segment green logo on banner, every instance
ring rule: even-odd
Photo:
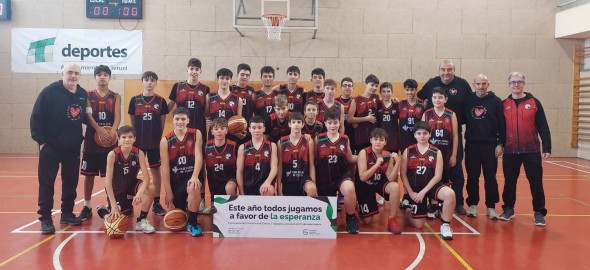
[[[49,62],[53,62],[53,49],[55,42],[56,37],[51,37],[53,38],[44,39],[33,42],[30,43],[27,55],[27,59],[26,63],[29,64],[36,63]]]

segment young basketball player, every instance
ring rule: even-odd
[[[376,114],[378,121],[378,126],[384,129],[389,135],[385,149],[390,152],[399,153],[399,126],[398,122],[399,114],[399,103],[392,100],[393,88],[392,84],[388,82],[384,82],[380,87],[380,91],[382,100],[378,101],[378,109]]]
[[[160,140],[160,149],[162,164],[162,175],[165,193],[165,204],[169,210],[176,208],[184,210],[188,212],[188,218],[187,229],[192,236],[202,236],[202,231],[197,222],[197,215],[201,201],[201,192],[204,187],[199,178],[199,173],[203,164],[202,145],[202,137],[201,133],[198,129],[188,128],[190,111],[183,107],[178,107],[173,112],[173,123],[174,129]]]
[[[262,89],[257,91],[253,94],[253,98],[255,106],[254,110],[254,114],[262,116],[266,120],[273,111],[274,103],[274,97],[278,94],[278,90],[273,90],[272,86],[273,87],[275,71],[271,66],[263,66],[261,70]]]
[[[243,63],[238,65],[237,70],[238,79],[235,85],[230,86],[230,92],[239,96],[242,100],[242,116],[248,121],[252,117],[253,111],[253,103],[252,96],[254,92],[254,88],[248,85],[250,80],[251,72],[251,67],[247,64]]]
[[[370,134],[370,141],[371,145],[359,151],[357,164],[359,178],[356,183],[356,190],[361,220],[366,224],[372,223],[372,216],[379,212],[375,195],[377,193],[390,202],[390,215],[388,221],[388,229],[391,233],[400,234],[401,230],[396,218],[398,209],[397,205],[399,201],[399,187],[397,183],[400,161],[399,156],[395,153],[391,153],[384,150],[387,140],[388,135],[386,131],[380,128],[374,128]]]
[[[347,231],[352,234],[357,234],[359,230],[355,215],[357,201],[354,183],[349,164],[356,164],[357,160],[357,156],[353,156],[350,149],[350,143],[346,135],[340,134],[341,116],[341,110],[333,107],[326,111],[325,116],[325,125],[328,132],[319,134],[315,141],[315,163],[317,180],[318,196],[333,196],[340,193],[344,198],[344,204],[346,215],[346,221]]]
[[[417,144],[408,147],[404,152],[402,156],[401,167],[401,176],[406,193],[402,204],[406,210],[405,216],[415,228],[422,228],[428,211],[426,198],[443,201],[442,212],[442,224],[440,229],[442,238],[446,240],[452,240],[453,238],[450,223],[455,207],[455,195],[453,190],[449,187],[441,184],[443,168],[443,156],[440,150],[430,144],[431,130],[429,125],[425,122],[419,121],[414,126],[414,131]]]
[[[361,150],[371,145],[370,141],[371,137],[370,135],[372,130],[377,126],[377,119],[375,115],[377,111],[377,104],[371,96],[376,90],[379,84],[379,80],[375,75],[371,74],[365,78],[365,90],[363,95],[354,97],[351,103],[348,115],[348,122],[353,125],[355,132],[355,137],[356,143],[353,147],[353,153],[357,153]]]
[[[344,110],[341,104],[338,103],[335,99],[335,94],[337,86],[337,82],[331,79],[326,79],[324,85],[324,98],[319,102],[318,107],[318,115],[316,118],[316,120],[323,123],[324,121],[324,116],[325,112],[331,108],[335,108],[340,110],[340,115],[341,117],[340,122],[343,123],[344,121]],[[340,133],[344,135],[344,125],[340,125]]]
[[[159,143],[164,129],[166,115],[169,111],[165,99],[154,93],[158,78],[157,74],[151,71],[147,71],[142,74],[143,93],[131,98],[128,108],[128,114],[130,114],[131,123],[137,132],[137,137],[134,145],[146,153],[153,177],[153,181],[155,189],[155,195],[153,208],[153,212],[157,215],[163,216],[166,212],[162,207],[160,203],[160,192],[161,184]]]
[[[324,88],[325,72],[322,68],[316,68],[312,70],[311,75],[311,80],[313,84],[313,89],[307,92],[306,91],[305,100],[306,102],[311,101],[318,103],[323,99],[324,95],[323,88]]]
[[[94,185],[94,180],[95,176],[105,177],[107,154],[117,146],[115,145],[106,148],[98,146],[94,140],[95,133],[99,133],[100,137],[110,141],[110,134],[102,127],[110,127],[112,131],[116,131],[120,123],[121,105],[121,96],[109,89],[109,84],[111,77],[111,71],[109,67],[105,65],[98,65],[94,71],[94,75],[97,85],[97,89],[87,92],[87,107],[92,110],[87,112],[87,126],[85,136],[82,162],[81,169],[81,174],[84,175],[84,206],[79,215],[80,220],[85,220],[92,216],[91,206],[90,202]],[[114,132],[112,136],[116,136]]]
[[[288,124],[288,117],[290,117],[292,113],[288,111],[287,104],[287,98],[284,94],[280,94],[275,96],[274,107],[275,112],[272,113],[269,118],[265,119],[265,135],[267,135],[268,140],[275,143],[283,136],[289,135],[290,131]]]
[[[348,137],[351,145],[355,145],[354,134],[354,130],[352,126],[348,121],[348,115],[350,107],[352,100],[352,95],[354,86],[352,78],[346,77],[341,80],[341,96],[335,99],[338,103],[342,104],[344,111],[344,127],[345,133]]]
[[[458,133],[458,125],[457,118],[454,112],[444,106],[447,100],[445,91],[441,88],[435,87],[432,92],[432,102],[434,107],[425,111],[422,117],[422,121],[426,122],[435,135],[430,137],[430,143],[441,151],[443,158],[443,170],[441,183],[450,186],[450,171],[451,167],[455,166],[457,153]],[[433,219],[440,213],[436,208],[436,201],[431,201],[431,206],[433,206],[429,212],[427,218]]]
[[[237,195],[236,170],[236,153],[237,147],[236,142],[226,139],[227,131],[227,120],[223,118],[216,118],[212,121],[211,130],[213,138],[207,142],[204,153],[206,166],[206,174],[211,194],[211,200],[213,201],[215,195]],[[212,206],[212,214],[216,211]]]
[[[416,143],[413,130],[414,124],[422,119],[422,115],[425,109],[423,101],[416,96],[418,84],[414,79],[407,79],[403,84],[404,90],[406,94],[406,99],[402,100],[399,105],[399,149],[402,153],[407,147]]]
[[[279,90],[279,94],[283,94],[287,97],[288,109],[291,112],[298,112],[303,113],[304,98],[305,92],[304,88],[297,84],[300,77],[300,71],[299,67],[295,66],[290,66],[287,70],[287,84],[282,84],[275,87]]]
[[[258,116],[254,116],[250,121],[249,129],[252,139],[244,144],[239,146],[237,160],[237,182],[240,190],[240,194],[249,195],[255,195],[272,196],[276,194],[274,184],[278,169],[278,165],[277,148],[276,144],[265,139],[263,135],[265,130],[263,117]]]
[[[200,83],[199,78],[202,72],[202,64],[200,60],[196,58],[190,58],[187,64],[187,81],[175,83],[170,92],[168,106],[171,111],[176,104],[179,107],[183,107],[189,110],[189,119],[188,128],[193,128],[198,129],[201,133],[203,135],[207,134],[206,129],[205,109],[207,102],[207,97],[210,93],[210,88],[206,85]],[[205,190],[202,188],[201,198],[202,198],[199,209],[199,213],[205,211],[205,204],[203,199],[205,198]],[[204,171],[204,167],[199,175],[199,179],[203,187],[205,186]]]
[[[221,118],[228,120],[233,116],[237,115],[241,116],[242,110],[242,99],[236,95],[230,92],[230,86],[233,75],[232,71],[226,68],[222,68],[217,71],[216,77],[219,87],[217,93],[211,94],[209,95],[207,105],[207,111],[210,119]],[[245,134],[236,135],[228,134],[228,139],[236,142],[240,139],[244,138]],[[211,130],[210,126],[211,120],[206,120],[209,130],[209,137],[211,137]]]
[[[300,113],[296,112],[291,115],[289,122],[289,126],[291,129],[290,135],[282,137],[277,146],[278,154],[278,158],[281,163],[278,167],[278,185],[279,195],[290,196],[317,196],[317,190],[315,182],[314,151],[314,146],[312,138],[307,134],[302,134],[302,129],[304,125],[304,117]]]
[[[117,219],[120,215],[133,216],[133,205],[141,205],[141,211],[135,226],[136,231],[141,231],[145,233],[154,233],[155,229],[147,219],[148,212],[154,197],[154,187],[150,182],[150,177],[147,170],[145,153],[133,145],[137,138],[135,129],[131,126],[123,126],[117,130],[117,134],[119,141],[119,146],[108,153],[107,160],[106,188],[108,204],[108,208],[102,205],[98,205],[96,209],[98,216],[104,219],[108,215],[112,215]],[[144,181],[136,179],[140,169],[143,175]]]
[[[318,134],[322,132],[323,128],[323,124],[316,119],[318,112],[318,104],[314,101],[307,101],[305,105],[304,104],[305,118],[304,125],[302,131],[303,134],[308,134],[313,138],[317,137]]]

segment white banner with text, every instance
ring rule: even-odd
[[[214,204],[217,210],[213,218],[213,237],[242,237],[265,238],[313,238],[336,239],[336,231],[337,203],[336,197],[255,196],[238,196],[216,195],[214,199]]]
[[[60,29],[40,28],[12,28],[11,60],[13,73],[59,73],[66,64],[79,64],[83,74],[93,74],[95,66],[103,64],[109,66],[113,74],[142,74],[142,31],[138,30],[131,31],[117,30]]]

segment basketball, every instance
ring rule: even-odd
[[[247,122],[245,118],[241,116],[237,115],[230,117],[228,121],[228,132],[233,135],[241,134],[245,132],[247,128]]]
[[[166,214],[163,221],[165,227],[169,230],[174,232],[178,232],[184,230],[187,224],[187,221],[188,217],[186,212],[182,210],[177,208],[166,213]]]
[[[119,218],[115,219],[113,215],[108,215],[105,219],[104,221],[105,229],[106,236],[112,239],[116,238],[120,238],[124,236],[129,227],[129,221],[128,217],[124,215],[120,215]]]
[[[109,126],[104,126],[106,127],[102,127],[111,135],[111,139],[109,140],[104,140],[101,138],[100,137],[98,132],[95,132],[94,137],[94,139],[97,145],[101,147],[110,147],[116,144],[117,142],[117,137],[116,132],[112,131],[112,128]]]

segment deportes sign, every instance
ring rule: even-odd
[[[313,238],[336,239],[336,223],[337,211],[336,197],[324,197],[264,196],[223,196],[215,195],[214,204],[217,210],[213,218],[213,237],[246,237],[269,238]]]
[[[62,29],[28,28],[12,28],[12,71],[16,73],[59,73],[65,64],[76,64],[80,65],[82,73],[93,74],[95,66],[103,64],[108,65],[114,74],[142,74],[142,31],[106,30]]]

